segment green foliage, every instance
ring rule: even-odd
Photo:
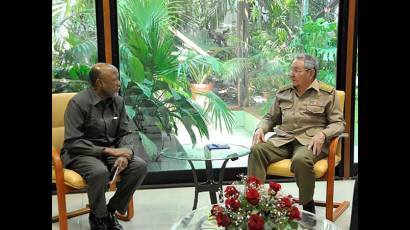
[[[173,36],[168,29],[171,24],[179,21],[172,18],[172,15],[178,15],[178,11],[172,13],[172,9],[179,9],[176,1],[172,3],[159,0],[146,1],[142,0],[124,0],[119,6],[119,26],[122,89],[125,94],[124,98],[130,115],[136,121],[138,130],[144,131],[141,121],[148,121],[167,134],[178,133],[177,122],[181,122],[189,133],[193,144],[197,141],[193,128],[196,127],[200,136],[209,138],[207,124],[211,121],[222,125],[221,118],[230,129],[233,121],[231,113],[215,95],[207,95],[209,102],[208,107],[202,108],[191,99],[189,84],[187,74],[181,74],[182,72],[197,73],[201,77],[200,73],[207,73],[210,65],[217,73],[221,67],[217,59],[210,57],[205,57],[193,55],[189,57],[195,65],[180,65],[178,61],[178,52],[176,52]],[[208,118],[208,112],[212,115]]]
[[[90,67],[86,65],[76,64],[75,65],[71,67],[72,68],[68,71],[70,78],[70,79],[79,80],[88,81],[88,76],[90,69]]]
[[[254,57],[259,56],[256,66],[257,66],[269,59],[273,59],[282,64],[281,66],[277,65],[278,70],[288,68],[296,53],[303,52],[309,54],[318,58],[319,62],[320,70],[318,74],[318,79],[332,85],[335,85],[335,80],[337,45],[337,23],[328,21],[323,18],[319,18],[313,21],[311,16],[306,17],[306,22],[300,27],[300,16],[301,10],[296,1],[290,0],[283,1],[274,1],[270,6],[269,21],[271,28],[265,27],[263,31],[252,26],[252,36],[250,40],[251,48],[251,53]],[[256,67],[257,71],[267,73],[274,74],[266,69]],[[283,72],[282,77],[278,78],[286,79],[285,72]],[[255,77],[261,76],[256,73]]]
[[[95,13],[94,1],[86,0],[69,1],[67,0],[53,0],[52,13],[53,17],[52,26],[52,38],[53,66],[59,66],[72,65],[76,63],[90,64],[95,62],[96,58],[96,36]]]
[[[141,138],[142,145],[143,145],[145,149],[147,154],[150,158],[151,161],[155,161],[156,160],[156,156],[158,152],[157,146],[156,146],[154,142],[142,132],[138,131],[138,134]]]
[[[236,8],[237,0],[206,0],[208,1],[200,0],[184,0],[184,10],[181,16],[185,23],[185,28],[189,28],[193,30],[210,29],[215,29],[219,27],[219,23],[223,22],[226,12],[230,11],[234,12]]]
[[[335,86],[336,72],[337,36],[337,22],[331,14],[322,14],[328,5],[325,1],[310,2],[307,17],[303,18],[302,13],[301,5],[298,1],[292,0],[264,1],[253,0],[249,1],[250,7],[250,23],[249,32],[250,34],[248,60],[252,63],[248,69],[248,72],[250,96],[260,95],[269,88],[274,92],[282,86],[291,83],[287,73],[290,65],[294,58],[295,54],[304,52],[318,58],[320,69],[317,78],[331,85]],[[256,105],[256,109],[261,116],[268,110],[270,103],[264,102],[264,103]],[[265,19],[261,14],[263,4],[267,10]]]
[[[225,126],[228,132],[232,133],[233,127],[234,129],[235,122],[233,114],[226,105],[225,102],[214,93],[212,92],[208,92],[201,94],[204,95],[207,99],[205,102],[205,106],[204,110],[205,112],[204,116],[205,116],[210,113],[210,118],[206,120],[214,121],[214,124],[215,130],[219,125],[220,131],[222,131],[222,127]]]
[[[53,88],[53,92],[77,92],[88,86],[88,79],[87,75],[90,66],[96,62],[97,58],[97,46],[95,18],[95,12],[94,1],[90,0],[79,0],[75,1],[63,0],[53,0],[52,5],[52,64],[53,70],[52,74]],[[63,81],[55,80],[57,79],[67,79]]]
[[[182,50],[178,57],[180,61],[178,68],[178,75],[188,78],[191,83],[199,84],[203,84],[211,80],[217,79],[221,79],[227,82],[236,80],[237,76],[244,70],[248,68],[251,64],[248,59],[244,58],[232,58],[226,61],[222,61],[218,58],[211,56],[206,56],[195,53],[197,52],[186,50]]]
[[[252,64],[248,70],[248,74],[251,92],[250,96],[259,95],[265,91],[274,92],[286,82],[288,77],[287,74],[288,68],[293,58],[294,48],[289,46],[289,44],[298,32],[299,27],[295,24],[300,16],[300,10],[298,5],[293,1],[287,1],[281,0],[269,2],[266,4],[261,4],[259,1],[255,0],[251,2],[251,15],[254,10],[262,11],[262,5],[265,5],[266,13],[267,17],[251,17],[250,35],[249,44],[249,60]]]
[[[204,84],[212,76],[220,76],[222,73],[222,64],[217,58],[210,56],[206,56],[198,54],[196,52],[188,50],[182,50],[179,55],[180,63],[178,67],[178,74],[182,76],[186,77],[191,80],[192,83],[200,84]]]
[[[65,68],[59,67],[54,67],[52,73],[53,77],[52,78],[52,93],[67,92],[77,92],[89,87],[90,85],[88,75],[90,69],[89,65],[75,64],[73,66],[69,66]]]
[[[274,88],[271,76],[264,76],[260,77],[256,77],[251,79],[250,82],[250,87],[253,91],[253,94],[256,95],[261,95],[262,92],[271,92],[275,89]]]
[[[318,18],[317,20],[313,21],[311,17],[307,17],[307,21],[303,26],[299,36],[297,36],[291,44],[298,50],[309,54],[318,58],[320,70],[317,77],[318,79],[327,83],[331,85],[335,86],[337,45],[337,37],[336,32],[337,26],[336,22],[329,22],[322,18]]]

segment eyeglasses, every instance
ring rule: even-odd
[[[313,70],[311,69],[306,69],[308,68],[302,69],[290,68],[289,73],[296,72],[294,73],[299,73],[309,70]]]
[[[303,72],[309,70],[313,70],[311,69],[307,69],[309,68],[302,69],[290,68],[289,73],[288,71],[288,75],[290,75],[291,77],[292,73],[294,73],[299,74]]]

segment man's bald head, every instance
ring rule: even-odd
[[[118,75],[118,71],[116,67],[114,65],[107,63],[97,63],[92,66],[89,73],[89,78],[92,86],[95,87],[97,79],[102,78],[105,74],[106,73],[113,73]]]

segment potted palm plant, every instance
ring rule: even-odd
[[[200,55],[193,51],[184,49],[180,53],[178,59],[180,61],[178,69],[180,74],[189,79],[192,96],[195,100],[198,94],[211,92],[213,88],[213,84],[210,80],[212,77],[221,76],[222,64],[218,59],[211,56]]]
[[[175,53],[174,37],[167,28],[172,21],[164,1],[156,0],[149,1],[137,0],[123,1],[119,4],[120,16],[119,25],[120,51],[121,59],[120,70],[124,95],[127,111],[137,125],[137,132],[142,138],[148,152],[155,160],[156,148],[146,135],[140,121],[152,120],[151,125],[160,132],[169,135],[178,134],[178,124],[181,123],[189,133],[193,145],[197,141],[194,128],[198,130],[199,135],[209,138],[208,126],[211,122],[222,127],[222,122],[228,131],[232,131],[234,120],[230,110],[223,106],[223,101],[211,94],[206,95],[210,102],[206,107],[202,107],[192,100],[189,81],[184,74],[179,74],[179,66],[178,57]]]

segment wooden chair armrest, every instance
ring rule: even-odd
[[[56,150],[54,146],[52,146],[52,159],[54,163],[55,168],[56,184],[63,183],[65,183],[64,182],[63,163],[60,157],[60,153]]]
[[[338,136],[332,138],[329,145],[328,158],[328,166],[329,168],[333,168],[335,167],[336,153],[339,143],[339,140],[342,138],[348,138],[349,136],[349,134],[347,133],[343,133]]]

